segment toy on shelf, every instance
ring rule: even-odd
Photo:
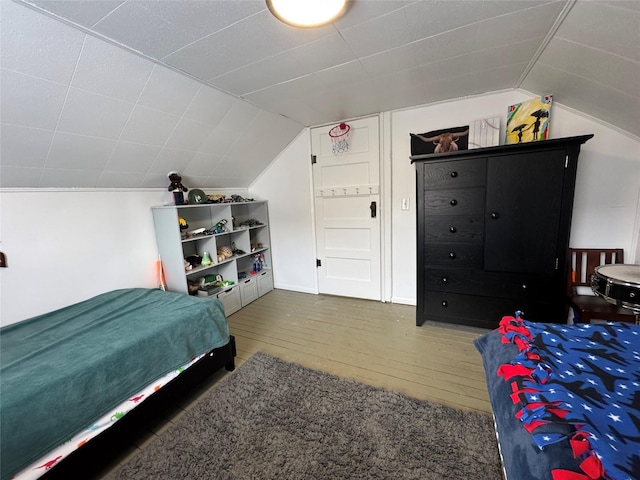
[[[201,261],[201,265],[206,266],[211,265],[213,262],[210,256],[209,256],[208,252],[203,252],[203,256]]]
[[[239,224],[239,227],[249,227],[247,228],[264,225],[263,224],[263,223],[257,220],[253,219],[249,219],[244,221]]]
[[[226,225],[227,225],[227,219],[223,219],[217,223],[212,229],[214,234],[225,233],[229,231]]]
[[[233,252],[229,246],[224,245],[217,248],[217,252],[218,256],[222,256],[226,259],[230,258],[233,256]]]
[[[236,248],[235,242],[233,242],[231,246],[233,254],[236,255],[244,255],[245,253],[243,250],[239,249]]]
[[[168,173],[168,177],[171,182],[167,190],[173,193],[174,201],[176,205],[180,205],[184,204],[184,197],[183,192],[187,192],[189,190],[182,183],[182,178],[179,172],[173,171]]]
[[[253,255],[253,269],[251,273],[254,274],[258,273],[265,267],[264,256],[260,253]]]

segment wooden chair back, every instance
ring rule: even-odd
[[[579,286],[585,286],[590,287],[591,283],[591,277],[594,272],[596,267],[608,264],[617,264],[624,263],[624,258],[623,249],[618,248],[612,249],[592,249],[588,248],[582,249],[574,248],[570,248],[568,252],[568,263],[569,269],[567,282],[568,288],[568,295],[575,294],[575,288]]]
[[[623,249],[568,249],[567,303],[574,311],[574,321],[580,323],[590,323],[592,319],[626,322],[635,322],[636,318],[633,311],[615,305],[600,297],[593,294],[590,290],[585,294],[579,294],[576,287],[591,287],[591,278],[597,266],[624,263]]]

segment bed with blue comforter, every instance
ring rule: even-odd
[[[78,432],[98,421],[127,399],[137,402],[142,398],[139,393],[159,379],[183,368],[209,352],[228,348],[233,339],[230,335],[222,304],[216,300],[208,300],[152,289],[123,289],[106,293],[65,308],[4,327],[0,331],[0,464],[2,480],[11,478],[51,451],[73,438]],[[40,475],[54,463],[35,466],[33,474]],[[233,369],[233,347],[229,358],[223,359],[227,368]],[[58,461],[60,454],[50,461]]]
[[[624,323],[562,325],[527,322],[518,317],[504,317],[498,329],[482,336],[474,342],[482,355],[506,480],[640,480],[640,326]]]

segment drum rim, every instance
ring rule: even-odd
[[[635,266],[630,264],[609,264],[605,265],[601,265],[595,268],[594,273],[598,279],[601,279],[609,284],[613,284],[622,286],[635,287],[640,288],[640,282],[634,282],[619,280],[608,276],[598,271],[604,267],[610,267],[618,265],[619,266]]]

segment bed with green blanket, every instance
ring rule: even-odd
[[[2,480],[12,478],[95,422],[127,399],[138,401],[140,397],[136,395],[162,377],[181,370],[195,359],[213,356],[212,352],[224,351],[220,362],[229,369],[233,369],[235,351],[222,304],[217,300],[202,299],[154,289],[123,289],[106,293],[59,310],[0,328],[0,464]],[[31,474],[40,475],[52,465],[43,465]]]

